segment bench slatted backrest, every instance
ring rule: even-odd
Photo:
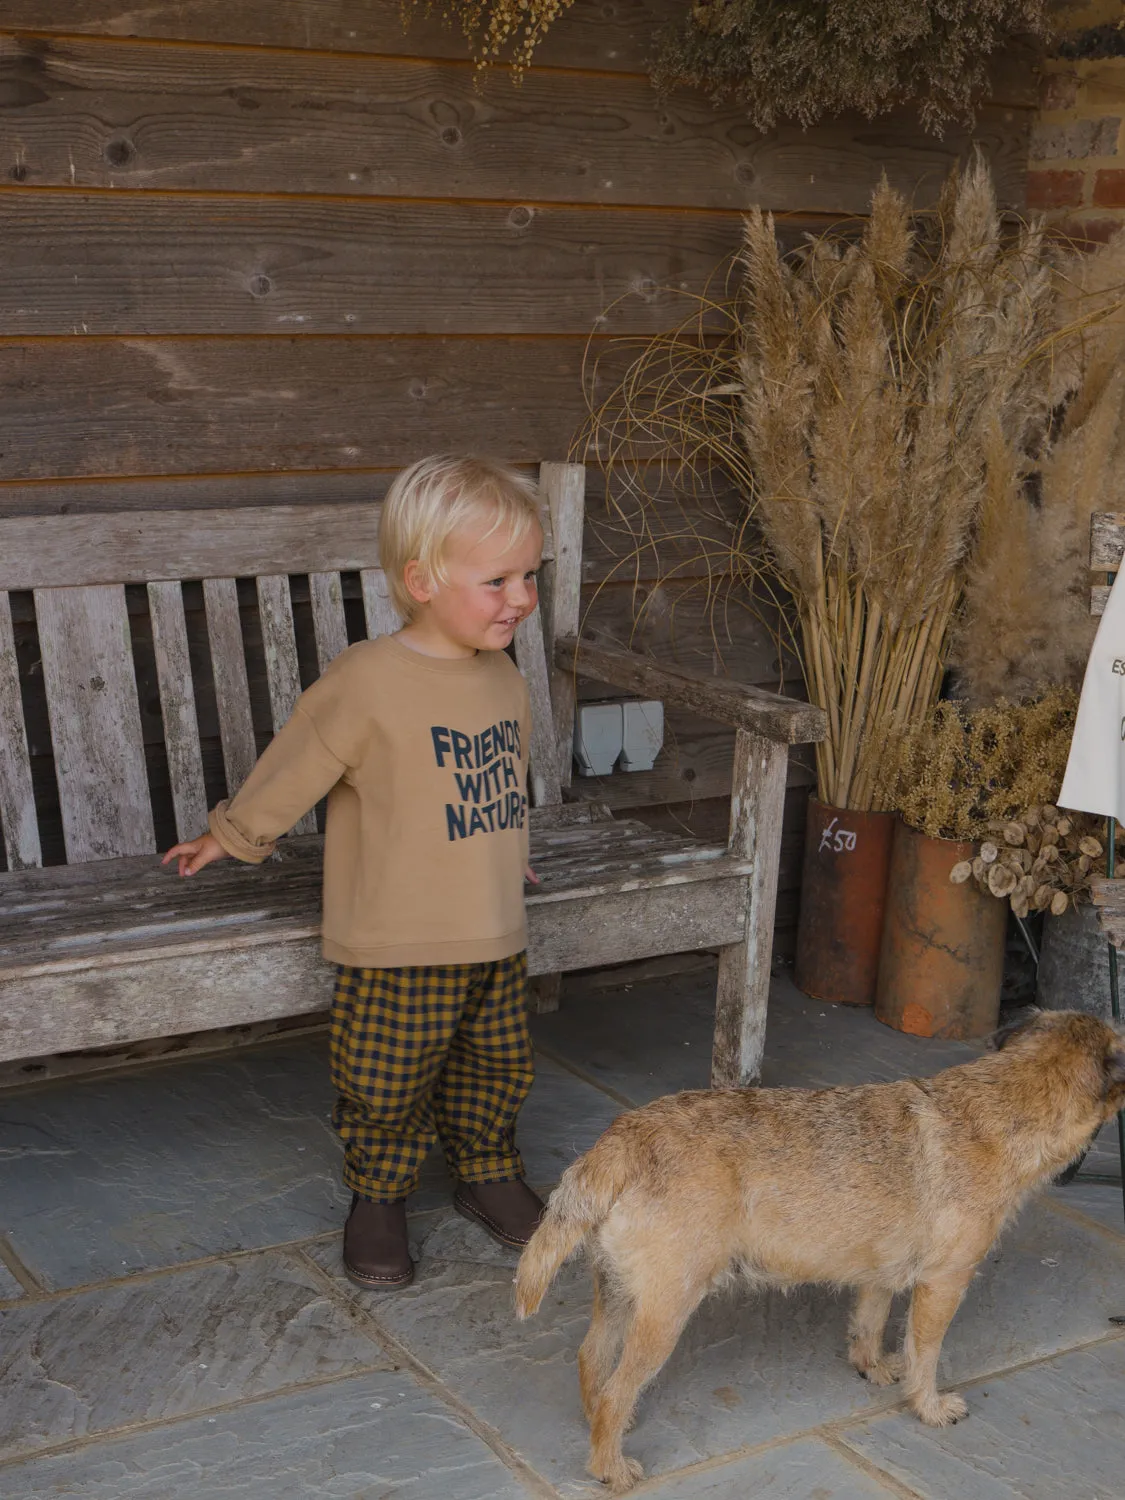
[[[125,585],[145,584],[172,802],[178,837],[193,837],[205,827],[208,795],[182,584],[201,582],[227,795],[237,792],[257,757],[238,578],[254,578],[273,732],[287,721],[302,685],[290,577],[306,576],[318,673],[348,644],[342,574],[358,572],[368,637],[396,630],[400,623],[378,563],[378,503],[0,519],[0,825],[9,869],[41,865],[42,844],[33,795],[32,766],[18,671],[10,594],[32,590],[67,861],[73,863],[156,851],[156,839]],[[584,473],[579,465],[544,464],[540,475],[545,501],[544,605],[517,631],[516,656],[532,697],[531,792],[535,806],[558,804],[569,765],[574,692],[566,676],[551,668],[554,638],[577,627]],[[295,831],[315,832],[315,817],[310,812]],[[566,553],[556,558],[555,531],[567,539]]]

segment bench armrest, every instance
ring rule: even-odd
[[[624,689],[637,692],[713,720],[786,744],[812,743],[825,739],[828,724],[824,712],[813,705],[698,671],[660,664],[625,648],[565,637],[556,643],[555,659],[557,667]]]

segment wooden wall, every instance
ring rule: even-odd
[[[678,315],[672,288],[697,289],[738,242],[741,211],[757,202],[783,216],[790,233],[863,211],[881,171],[918,202],[929,200],[968,136],[925,137],[909,116],[760,135],[738,113],[689,95],[658,101],[643,72],[653,30],[682,9],[676,0],[574,0],[519,87],[500,69],[476,76],[461,37],[433,18],[403,30],[397,0],[5,0],[0,28],[0,511],[7,513],[233,505],[380,494],[395,468],[427,451],[475,447],[525,462],[566,456],[584,412],[582,364],[617,335],[659,331]],[[586,574],[591,621],[666,654],[717,665],[750,682],[777,682],[781,660],[767,629],[735,601],[714,614],[695,566],[664,582],[670,549],[622,564],[623,542],[598,526],[595,503]],[[663,817],[712,819],[729,774],[729,738],[704,725],[673,720],[673,751],[651,776],[616,777],[607,792],[617,805],[660,804]],[[1007,205],[1022,204],[1032,85],[1026,67],[1008,67],[976,128]],[[783,880],[782,925],[793,920],[796,831]]]

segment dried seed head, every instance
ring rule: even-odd
[[[979,883],[984,877],[986,868],[984,860],[979,855],[973,859],[971,866],[973,876]]]
[[[1066,912],[1069,904],[1069,899],[1066,893],[1061,891],[1055,893],[1051,901],[1050,910],[1053,915],[1060,916]]]
[[[1026,918],[1029,912],[1029,903],[1028,898],[1022,891],[1014,894],[1011,899],[1011,908],[1015,916],[1020,919]]]
[[[1048,846],[1057,846],[1059,839],[1059,835],[1057,830],[1053,825],[1045,823],[1042,830],[1041,839],[1041,847],[1044,848]]]
[[[1017,874],[1005,865],[993,864],[988,874],[987,881],[989,890],[994,896],[1001,897],[1010,895],[1017,885]]]
[[[1022,846],[1025,840],[1026,831],[1021,823],[1013,821],[1006,824],[1003,831],[1005,842],[1010,846]]]
[[[1082,854],[1091,858],[1096,858],[1102,854],[1103,850],[1103,846],[1097,839],[1090,836],[1084,836],[1079,841],[1079,848]]]
[[[969,861],[961,861],[954,866],[950,873],[950,881],[954,884],[965,884],[973,874],[973,863]]]
[[[1031,905],[1037,911],[1044,911],[1050,904],[1054,893],[1049,885],[1041,884],[1036,889],[1032,897]]]
[[[998,846],[992,840],[987,840],[981,844],[979,856],[986,866],[992,864],[997,860],[999,852]]]

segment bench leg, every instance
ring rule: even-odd
[[[720,950],[711,1087],[745,1087],[759,1082],[764,1046],[789,746],[746,731],[739,731],[736,739],[729,846],[731,854],[753,860],[753,872],[748,876],[745,939]]]
[[[529,981],[527,1008],[530,1014],[544,1014],[556,1012],[559,1008],[562,977],[560,972],[537,975]]]

